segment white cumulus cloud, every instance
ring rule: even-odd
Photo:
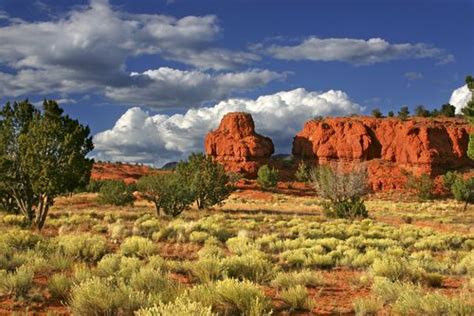
[[[278,45],[274,44],[266,47],[259,45],[255,46],[256,50],[261,50],[277,59],[292,60],[333,61],[339,61],[359,65],[367,65],[399,59],[408,59],[431,58],[437,59],[440,64],[448,63],[454,61],[454,55],[448,54],[445,50],[423,43],[409,43],[393,44],[381,38],[373,38],[366,40],[362,39],[342,38],[326,38],[310,37],[295,45]]]
[[[469,100],[470,101],[472,97],[472,92],[468,89],[467,85],[465,85],[459,88],[458,88],[453,91],[449,101],[450,104],[456,107],[456,113],[461,113],[461,109],[466,106]]]
[[[27,21],[12,19],[6,12],[0,11],[0,20],[7,21],[6,25],[0,26],[0,65],[9,71],[0,72],[0,95],[12,97],[57,93],[66,98],[68,94],[89,92],[109,95],[120,100],[125,91],[145,90],[156,84],[156,80],[145,80],[147,75],[152,79],[150,74],[144,73],[138,81],[138,76],[131,77],[127,65],[127,61],[145,55],[159,56],[163,59],[176,61],[200,69],[190,75],[195,78],[197,73],[211,77],[202,71],[216,70],[218,75],[222,71],[251,63],[261,58],[252,52],[233,51],[213,46],[222,33],[215,15],[174,17],[156,14],[134,14],[115,8],[106,0],[91,0],[88,5],[74,8],[65,15],[45,21]],[[241,89],[240,85],[229,87],[225,93],[218,93],[201,85],[200,88],[209,90],[201,93],[202,97],[194,96],[190,105],[224,96],[231,91]],[[174,105],[182,105],[190,100],[188,93],[181,101],[179,95],[174,96]],[[154,93],[157,98],[167,99],[169,95]],[[171,88],[183,82],[165,82]],[[166,79],[173,80],[176,76],[169,78],[161,77],[160,85]],[[254,71],[250,74],[246,72],[242,76],[258,75]],[[211,81],[219,77],[213,73]],[[156,69],[162,65],[149,65]],[[259,76],[269,76],[262,71]],[[175,73],[186,73],[176,69]]]
[[[183,71],[166,67],[161,67],[160,69],[148,70],[142,73],[131,73],[134,84],[123,87],[107,87],[105,94],[107,97],[116,101],[128,104],[138,104],[156,108],[185,106],[188,107],[198,104],[205,100],[221,100],[233,92],[247,90],[261,86],[278,79],[284,79],[286,75],[266,70],[252,70],[234,73],[230,72],[226,73],[210,74],[199,71]]]
[[[138,107],[131,108],[117,121],[114,127],[95,135],[94,140],[96,148],[94,157],[101,160],[115,160],[146,163],[160,166],[167,162],[185,158],[189,153],[203,150],[203,141],[206,134],[212,129],[216,128],[224,114],[235,111],[242,111],[251,113],[255,121],[257,132],[272,138],[278,153],[290,153],[293,138],[307,120],[319,115],[325,116],[346,115],[360,112],[363,108],[349,99],[347,94],[341,91],[331,90],[324,92],[313,92],[300,88],[295,90],[279,92],[271,95],[260,96],[256,99],[244,99],[234,98],[219,102],[213,106],[189,109],[185,114],[163,115],[152,115]]]

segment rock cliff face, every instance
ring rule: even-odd
[[[208,133],[205,139],[205,151],[207,155],[213,156],[215,160],[223,164],[227,171],[241,173],[248,177],[256,177],[258,169],[263,164],[268,163],[269,159],[274,152],[274,147],[271,139],[260,135],[255,132],[255,127],[253,119],[250,114],[241,112],[233,112],[225,115],[221,121],[220,126],[215,130]]]
[[[379,119],[366,117],[353,117],[349,118],[329,118],[319,121],[310,121],[306,123],[302,131],[297,134],[293,142],[293,155],[297,158],[321,164],[330,163],[337,163],[348,169],[355,167],[365,161],[369,175],[369,182],[374,190],[399,189],[403,187],[404,183],[403,169],[416,174],[427,173],[431,175],[439,175],[451,169],[459,169],[469,167],[474,167],[474,162],[467,157],[466,152],[468,143],[470,128],[465,121],[458,119],[431,119],[415,118],[404,121],[394,118]]]

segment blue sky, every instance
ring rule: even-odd
[[[45,97],[58,99],[69,114],[90,125],[95,137],[96,148],[95,155],[98,159],[151,163],[158,165],[185,157],[189,152],[202,150],[202,138],[209,129],[216,127],[222,115],[231,110],[246,110],[253,114],[259,131],[272,137],[277,146],[277,152],[290,152],[292,135],[301,128],[304,121],[316,115],[346,115],[356,112],[368,114],[376,106],[384,112],[399,109],[403,104],[412,107],[421,104],[433,109],[449,101],[453,91],[463,85],[464,76],[474,72],[474,40],[472,34],[474,15],[474,1],[293,1],[190,1],[103,0],[83,1],[61,0],[0,0],[0,98],[2,102],[27,98],[36,103]]]

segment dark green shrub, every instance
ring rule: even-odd
[[[233,186],[231,185],[229,176],[227,175],[223,166],[217,162],[213,161],[212,157],[200,153],[198,154],[191,154],[188,159],[188,161],[180,162],[176,168],[176,173],[182,183],[187,185],[192,191],[196,202],[199,209],[203,209],[221,203],[228,197],[233,190]]]
[[[90,181],[86,187],[86,191],[92,193],[96,193],[100,192],[100,190],[105,181],[109,181],[107,180],[90,180]]]
[[[271,168],[267,165],[263,165],[263,166],[259,168],[258,173],[257,182],[259,186],[263,189],[267,189],[274,188],[277,186],[278,178],[278,172],[275,168]]]
[[[405,107],[401,107],[399,113],[398,111],[398,116],[402,121],[406,120],[409,116],[410,113],[408,107],[404,106]]]
[[[127,184],[122,181],[116,180],[106,180],[102,185],[99,192],[98,201],[103,204],[109,204],[119,206],[132,205],[135,199],[130,188]]]
[[[412,174],[408,174],[407,177],[406,187],[410,190],[413,190],[420,200],[428,200],[433,199],[433,193],[435,186],[434,182],[429,175],[423,174],[420,176],[416,176]]]
[[[394,112],[393,111],[389,111],[387,115],[389,116],[387,117],[394,117]]]
[[[318,195],[328,201],[322,203],[326,215],[330,217],[354,219],[357,218],[366,218],[368,213],[364,203],[363,198],[368,192],[367,181],[367,174],[365,170],[346,172],[335,171],[330,166],[322,166],[313,170],[311,174],[311,178]]]
[[[466,210],[468,204],[474,202],[474,178],[472,177],[465,179],[461,176],[456,178],[451,187],[451,191],[453,195],[456,200],[461,201],[465,203],[464,210]]]
[[[376,118],[382,118],[382,116],[383,116],[381,111],[379,110],[381,109],[376,108],[372,110],[372,116]]]
[[[177,216],[183,212],[195,199],[195,194],[185,181],[183,181],[181,177],[176,174],[158,174],[143,177],[138,181],[137,186],[138,190],[143,198],[154,203],[159,216],[162,210],[166,215]]]

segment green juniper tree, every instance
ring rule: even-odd
[[[206,156],[201,153],[194,153],[189,156],[187,161],[180,162],[176,168],[176,172],[183,186],[187,184],[194,194],[195,200],[199,209],[203,209],[220,203],[228,197],[233,190],[233,186],[231,185],[229,176],[227,175],[223,166],[213,160],[211,156]]]
[[[142,197],[151,202],[155,205],[158,217],[162,211],[167,215],[175,217],[182,213],[194,201],[195,197],[194,193],[191,188],[181,182],[181,178],[175,172],[170,174],[160,174],[144,176],[137,183],[137,187]]]
[[[55,101],[43,101],[43,111],[38,110],[27,100],[13,104],[7,103],[0,111],[0,175],[2,199],[14,200],[15,208],[26,217],[28,221],[39,229],[43,227],[50,207],[53,205],[55,197],[62,194],[73,192],[77,187],[85,185],[89,179],[93,161],[85,157],[93,148],[92,139],[89,128],[63,114],[62,110]]]
[[[465,81],[469,90],[471,91],[471,101],[468,102],[466,106],[462,109],[462,112],[471,124],[474,124],[474,79],[471,75],[467,76]],[[474,159],[474,134],[471,134],[469,140],[468,151],[467,151],[469,158]]]

